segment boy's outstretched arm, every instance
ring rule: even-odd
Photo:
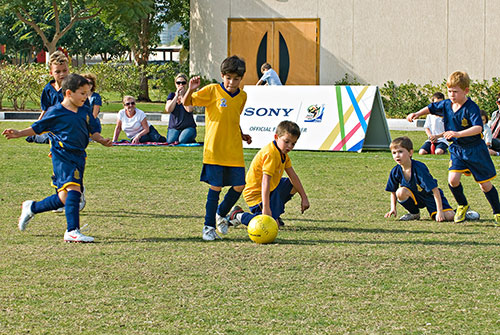
[[[415,113],[410,113],[407,117],[407,121],[412,122],[416,119],[420,117],[421,116],[426,115],[430,113],[430,111],[428,107],[427,107],[422,108],[422,109]]]
[[[291,181],[293,186],[301,196],[301,211],[302,213],[310,207],[310,204],[307,196],[299,177],[298,176],[294,170],[293,167],[290,167],[285,169],[286,172]]]
[[[6,129],[1,133],[8,139],[12,139],[22,137],[37,135],[31,127],[21,130],[10,129]]]
[[[192,105],[192,101],[191,97],[193,92],[201,85],[201,80],[199,76],[195,76],[190,79],[188,88],[181,100],[182,104],[185,106],[190,106]]]
[[[112,145],[112,140],[109,138],[103,138],[101,134],[97,132],[91,135],[91,138],[95,141],[103,145],[104,146],[111,147]]]
[[[397,200],[396,198],[396,194],[395,192],[391,192],[391,210],[384,215],[385,218],[389,218],[392,216],[397,216],[397,209],[396,204]]]
[[[432,189],[432,192],[435,200],[437,211],[435,218],[435,219],[437,222],[441,222],[445,221],[445,216],[443,210],[442,204],[442,200],[438,187],[436,187]]]

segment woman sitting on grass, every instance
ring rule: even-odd
[[[136,108],[136,102],[134,97],[130,96],[124,96],[123,101],[124,109],[120,110],[118,113],[116,126],[114,131],[113,142],[117,142],[121,130],[123,130],[128,138],[132,141],[132,144],[136,144],[148,142],[166,142],[166,138],[160,135],[156,129],[148,121],[145,113],[141,110]]]

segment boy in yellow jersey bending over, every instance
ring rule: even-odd
[[[296,123],[289,121],[282,121],[277,127],[274,137],[274,141],[262,148],[253,159],[247,174],[247,184],[243,192],[244,198],[250,209],[251,213],[246,213],[238,206],[234,206],[227,218],[230,223],[234,225],[243,224],[247,226],[254,217],[261,214],[265,214],[273,217],[281,226],[283,224],[279,216],[284,212],[285,204],[291,199],[294,194],[298,192],[301,197],[301,209],[302,213],[310,207],[309,201],[304,189],[298,176],[293,169],[288,153],[293,149],[300,135],[300,129]],[[288,178],[282,178],[284,172],[288,174]]]
[[[221,65],[221,75],[223,82],[219,84],[210,84],[198,91],[194,92],[200,85],[200,76],[190,78],[188,89],[182,99],[183,106],[205,106],[205,129],[203,163],[203,167],[200,180],[210,184],[206,205],[206,212],[202,238],[208,242],[220,238],[216,231],[216,227],[221,234],[227,234],[229,222],[225,218],[233,205],[237,202],[245,186],[245,166],[242,140],[251,143],[251,136],[241,133],[240,122],[240,116],[246,102],[247,96],[239,87],[246,69],[245,62],[236,55],[225,59]],[[231,186],[224,199],[219,206],[219,196],[223,186]]]

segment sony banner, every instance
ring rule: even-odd
[[[296,145],[295,150],[310,150],[349,151],[360,152],[364,149],[388,149],[391,139],[379,91],[377,86],[245,86],[244,89],[249,96],[241,116],[241,127],[243,132],[251,135],[253,141],[250,145],[244,144],[245,148],[260,148],[273,140],[276,126],[283,120],[295,121],[301,129],[301,136]]]

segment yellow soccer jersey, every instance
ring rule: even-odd
[[[210,164],[235,167],[245,167],[243,155],[243,146],[240,128],[240,115],[243,110],[247,97],[246,93],[242,90],[233,95],[228,92],[219,84],[211,84],[192,94],[192,102],[194,106],[202,106],[206,107],[205,114],[205,129],[203,163]]]
[[[276,145],[275,141],[273,141],[260,150],[253,159],[246,176],[246,185],[243,194],[245,200],[249,207],[254,206],[262,202],[262,182],[263,174],[271,176],[270,185],[270,191],[273,191],[278,185],[283,175],[285,169],[292,166],[291,161],[288,155],[281,152]]]

